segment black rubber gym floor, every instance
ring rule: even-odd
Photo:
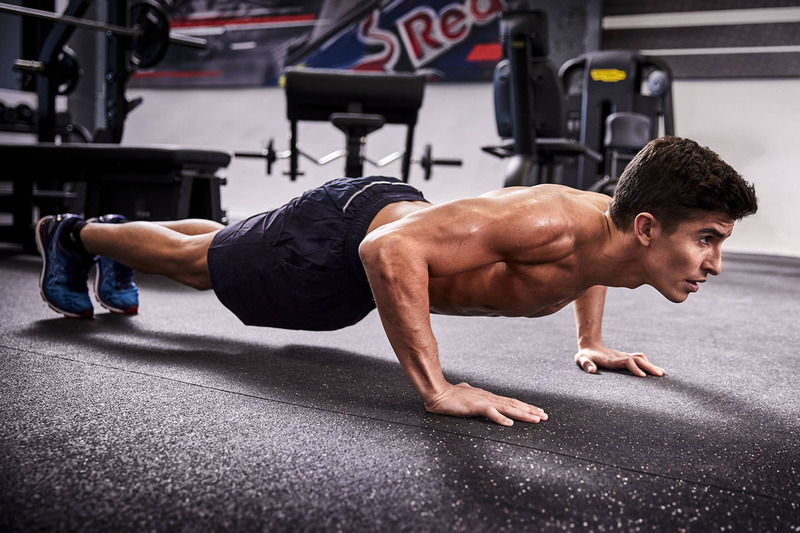
[[[642,350],[669,375],[642,379],[623,373],[584,374],[573,362],[574,328],[570,309],[536,320],[433,317],[446,376],[531,402],[549,412],[549,421],[503,428],[478,419],[457,419],[427,414],[399,368],[374,314],[355,327],[327,334],[244,327],[208,293],[199,293],[159,278],[140,276],[141,314],[122,318],[98,310],[94,320],[67,320],[49,310],[38,295],[39,258],[3,252],[0,265],[0,531],[504,531],[800,531],[800,405],[798,379],[800,372],[800,260],[736,255],[725,256],[724,271],[683,304],[671,304],[651,289],[609,291],[604,334],[608,345],[629,351]]]

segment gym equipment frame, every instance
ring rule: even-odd
[[[579,155],[600,161],[602,156],[582,143],[566,137],[562,92],[555,67],[548,57],[549,53],[547,15],[544,10],[509,10],[502,13],[500,21],[500,30],[503,58],[496,67],[494,77],[495,112],[498,135],[505,140],[501,145],[482,147],[485,152],[503,158],[510,158],[506,171],[505,186],[557,183],[572,185],[564,180],[560,172],[562,159]]]
[[[293,181],[303,173],[299,168],[299,157],[302,156],[318,165],[323,165],[345,156],[345,177],[362,177],[364,162],[380,167],[402,158],[401,178],[407,183],[411,164],[417,162],[423,167],[425,180],[429,179],[433,165],[461,166],[462,161],[453,159],[434,159],[431,145],[426,145],[423,155],[417,160],[412,159],[414,132],[424,93],[425,77],[421,75],[403,74],[367,73],[326,69],[309,69],[289,68],[285,74],[285,91],[287,107],[287,117],[290,122],[290,146],[288,150],[276,151],[272,139],[264,150],[257,152],[237,151],[235,156],[265,158],[267,165],[267,174],[271,174],[273,165],[277,159],[290,159],[288,176]],[[298,125],[300,121],[328,121],[346,135],[346,148],[332,152],[318,159],[301,150],[298,141]],[[387,124],[406,125],[405,150],[390,154],[376,162],[367,159],[364,152],[367,136]]]
[[[153,67],[162,59],[170,44],[202,48],[206,45],[205,40],[170,32],[168,16],[157,0],[137,0],[129,7],[128,0],[108,0],[108,22],[104,22],[81,18],[94,0],[71,0],[63,14],[0,3],[0,12],[56,21],[43,43],[38,60],[18,60],[14,68],[30,76],[35,76],[39,103],[37,129],[39,142],[55,142],[57,128],[55,99],[57,95],[66,94],[74,88],[80,75],[80,68],[76,57],[66,45],[76,27],[105,32],[108,37],[106,55],[106,128],[97,132],[94,140],[98,142],[120,143],[126,115],[140,104],[142,100],[128,101],[125,96],[126,84],[134,69]]]

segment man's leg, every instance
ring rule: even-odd
[[[133,272],[130,267],[149,273],[161,274],[198,289],[211,288],[206,256],[209,245],[222,225],[211,221],[191,220],[159,223],[147,222],[128,223],[120,215],[108,215],[85,222],[81,216],[67,214],[45,217],[38,222],[35,230],[37,247],[42,257],[42,272],[39,282],[41,295],[51,308],[69,317],[93,317],[93,306],[88,294],[88,274],[93,265],[97,262],[97,276],[95,282],[95,294],[102,305],[114,313],[131,314],[138,312],[138,290],[132,279]]]
[[[97,255],[96,274],[94,284],[94,292],[99,303],[113,313],[120,314],[134,314],[138,312],[139,303],[138,288],[133,280],[134,273],[132,269],[113,259],[102,255]],[[161,225],[185,235],[198,235],[215,231],[223,227],[220,223],[199,219],[187,219],[185,220],[158,222]],[[89,219],[88,223],[115,224],[121,224],[129,222],[123,215],[111,214]]]
[[[167,221],[160,221],[156,223],[165,227],[186,235],[197,235],[215,232],[223,228],[223,224],[211,220],[203,219],[183,219],[185,220]]]
[[[122,224],[86,224],[79,233],[80,240],[88,253],[112,259],[128,267],[145,273],[163,275],[186,285],[199,289],[211,289],[207,260],[207,252],[212,240],[222,225],[211,221],[187,220],[171,222],[153,222],[135,221]]]

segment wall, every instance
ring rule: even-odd
[[[674,83],[676,132],[711,147],[755,184],[760,201],[760,212],[739,224],[726,249],[741,252],[800,256],[800,239],[795,234],[800,225],[800,179],[796,176],[800,163],[797,128],[800,117],[800,78],[698,81],[682,79]],[[288,147],[288,131],[282,90],[276,87],[235,90],[129,90],[129,97],[144,96],[145,104],[134,111],[127,122],[123,144],[175,144],[226,150],[259,150],[272,137],[278,149]],[[415,152],[420,155],[426,142],[433,143],[435,156],[463,158],[463,168],[438,167],[431,182],[423,182],[420,167],[413,168],[410,181],[424,190],[429,199],[435,202],[479,194],[503,185],[504,162],[482,152],[479,147],[497,142],[490,84],[428,85],[416,137]],[[741,40],[759,35],[767,39],[780,28],[792,28],[800,16],[797,8],[759,10],[770,17],[753,31],[742,32],[739,25],[754,23],[753,11],[728,10],[724,21],[715,10],[696,13],[662,13],[664,4],[656,0],[604,0],[604,32],[646,29],[643,35],[658,49],[652,26],[664,27],[674,35],[673,26],[686,26],[687,17],[698,18],[675,46],[730,46],[721,35],[731,31],[738,47],[770,44]],[[308,174],[293,183],[280,173],[288,167],[288,161],[279,161],[272,176],[265,176],[265,161],[235,158],[226,172],[230,180],[223,191],[223,203],[233,220],[276,206],[342,172],[342,159],[320,168],[303,159],[300,165]],[[343,135],[327,124],[301,124],[300,129],[301,148],[318,157],[343,146]],[[367,156],[374,160],[403,147],[403,127],[389,126],[369,137]],[[13,106],[19,101],[34,102],[33,96],[0,89],[0,101]],[[716,10],[723,6],[714,0],[702,0],[686,6],[672,6],[667,9]],[[774,52],[781,64],[794,64],[795,48]],[[399,175],[398,161],[380,170],[367,165],[367,173]],[[33,136],[12,136],[0,133],[0,142],[34,142]],[[753,3],[753,7],[791,5],[790,1]],[[720,36],[711,42],[703,37],[711,28]],[[623,15],[632,13],[646,14],[629,20]]]
[[[143,95],[146,102],[129,117],[124,140],[126,144],[152,143],[185,144],[230,150],[259,150],[272,137],[278,150],[288,148],[289,127],[285,115],[283,90],[275,88],[199,91],[190,92],[150,90],[131,92]],[[463,167],[435,167],[431,181],[425,183],[420,165],[413,165],[410,181],[422,188],[436,202],[477,194],[502,186],[504,162],[480,151],[480,146],[497,142],[490,87],[482,84],[454,85],[428,86],[415,135],[414,155],[421,156],[425,143],[432,142],[434,156],[464,159]],[[307,173],[294,183],[281,173],[288,169],[288,160],[278,160],[273,176],[266,176],[264,160],[236,158],[228,169],[229,180],[224,199],[232,218],[240,218],[254,212],[278,205],[309,188],[341,175],[344,169],[344,158],[320,167],[301,157],[300,168]],[[299,125],[300,148],[317,157],[344,147],[344,135],[329,124],[304,122]],[[404,146],[405,126],[388,125],[368,137],[366,156],[374,162]],[[366,164],[365,173],[400,176],[400,160],[381,169]]]
[[[800,163],[796,129],[800,111],[800,80],[737,81],[677,81],[674,86],[677,133],[710,146],[756,186],[761,205],[759,213],[738,225],[726,249],[740,252],[800,256],[800,241],[794,229],[800,228],[800,181],[796,176]],[[146,103],[133,112],[128,122],[124,144],[179,144],[227,150],[257,150],[272,137],[279,149],[288,147],[288,126],[281,89],[271,88],[241,90],[183,91],[131,91],[131,96],[142,95]],[[435,156],[463,158],[463,168],[437,167],[430,182],[424,182],[419,166],[413,168],[410,181],[421,188],[435,202],[476,195],[503,185],[504,162],[480,151],[481,146],[496,142],[491,87],[485,84],[431,85],[427,88],[415,142],[415,152],[420,155],[425,143],[432,142]],[[223,202],[233,220],[280,204],[305,190],[341,174],[344,165],[342,159],[320,168],[303,159],[300,167],[308,173],[294,182],[279,174],[288,167],[288,161],[278,161],[272,176],[265,176],[263,160],[235,159],[227,170],[228,184],[223,191]],[[343,146],[343,135],[330,125],[303,123],[299,133],[302,148],[317,157]],[[369,136],[367,156],[374,160],[402,147],[404,130],[394,125]],[[399,175],[399,162],[381,169],[365,166],[368,173]]]
[[[676,81],[674,86],[677,133],[710,146],[755,184],[761,204],[758,214],[738,224],[726,247],[730,251],[800,257],[800,238],[796,237],[800,222],[800,154],[796,122],[800,119],[800,79],[755,81]],[[177,91],[161,90],[131,90],[129,97],[143,96],[146,102],[129,117],[123,143],[128,145],[149,144],[176,144],[226,150],[259,150],[272,136],[278,149],[288,147],[288,131],[282,91],[276,87],[241,90]],[[416,136],[415,152],[420,155],[425,143],[432,142],[435,156],[463,158],[463,168],[436,167],[431,181],[425,183],[418,165],[412,170],[410,181],[424,190],[430,200],[437,202],[474,195],[503,186],[504,162],[480,151],[481,146],[496,142],[491,89],[487,84],[431,85],[427,88]],[[342,159],[320,168],[302,159],[300,167],[308,173],[293,183],[280,173],[288,167],[288,161],[279,161],[272,176],[266,176],[264,161],[235,158],[227,170],[228,184],[223,190],[223,203],[232,220],[279,205],[305,190],[341,174],[344,165]],[[330,125],[303,123],[299,131],[302,148],[318,157],[343,145],[343,135]],[[366,153],[373,161],[402,147],[404,130],[397,126],[388,127],[370,136]],[[366,172],[399,175],[399,161],[380,170],[366,165]],[[9,105],[30,97],[0,90],[0,98]]]
[[[693,138],[715,150],[747,179],[755,185],[760,204],[758,213],[738,224],[728,244],[728,249],[746,252],[800,256],[800,238],[797,231],[800,226],[800,181],[800,151],[798,147],[798,121],[800,117],[800,79],[762,81],[685,81],[676,83],[675,91],[676,107],[676,128],[679,135]]]

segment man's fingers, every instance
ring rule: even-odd
[[[514,407],[505,407],[500,410],[493,406],[489,406],[483,415],[500,425],[509,426],[513,425],[513,420],[518,420],[524,422],[537,423],[548,418],[547,414],[536,408],[534,413],[529,409],[521,409]]]
[[[576,363],[585,371],[589,373],[596,373],[597,367],[587,356],[583,355],[579,355],[576,359]]]
[[[663,376],[665,372],[661,368],[656,366],[649,361],[644,354],[636,354],[635,358],[637,363],[640,368],[653,375],[658,376]]]
[[[543,410],[537,407],[512,398],[503,398],[504,403],[497,409],[503,414],[513,419],[528,422],[537,423],[543,420],[547,420],[548,416]]]
[[[575,355],[575,363],[588,373],[595,373],[599,366],[603,368],[614,370],[619,370],[626,369],[636,376],[645,377],[648,373],[657,376],[663,376],[665,373],[663,369],[651,363],[643,353],[626,353],[613,350],[583,350]]]
[[[499,425],[508,426],[512,426],[514,422],[509,418],[500,413],[494,406],[488,405],[484,411],[483,415]]]
[[[635,375],[641,377],[646,377],[646,373],[641,369],[637,365],[636,358],[631,357],[626,360],[626,366],[629,371]]]
[[[433,401],[425,404],[426,410],[434,413],[466,417],[473,416],[483,416],[496,423],[505,426],[510,426],[517,420],[526,422],[537,423],[548,418],[547,414],[539,408],[510,397],[499,396],[479,388],[472,387],[465,383],[459,383]]]
[[[656,376],[661,376],[664,374],[664,370],[650,363],[646,356],[641,353],[631,354],[631,355],[626,362],[626,366],[631,372],[640,377],[645,377],[649,373]]]
[[[525,408],[507,407],[501,412],[512,419],[533,423],[537,423],[543,420],[548,420],[548,415],[542,410],[531,406]]]
[[[537,423],[548,418],[548,415],[541,409],[513,398],[498,396],[488,393],[492,396],[491,401],[485,408],[484,416],[499,424],[507,426],[513,425],[513,420],[517,420],[525,422]]]

